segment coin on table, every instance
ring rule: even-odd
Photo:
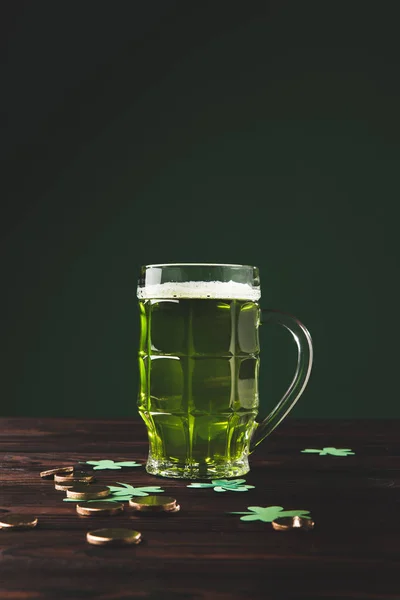
[[[177,508],[176,499],[171,497],[163,496],[150,495],[143,497],[132,497],[129,501],[129,505],[137,511],[148,512],[177,512],[176,509]]]
[[[95,481],[95,477],[87,472],[81,471],[74,471],[73,473],[65,474],[55,474],[54,481],[58,483],[67,483],[72,481],[76,482],[80,482],[89,483]]]
[[[76,506],[76,510],[78,514],[86,516],[102,516],[115,515],[123,512],[124,508],[123,504],[121,503],[110,501],[93,501],[91,502],[79,502]]]
[[[87,533],[86,538],[88,542],[95,545],[114,546],[122,546],[136,544],[140,543],[141,539],[141,533],[137,531],[125,528],[111,528],[109,529],[101,529],[93,531]]]
[[[73,482],[68,483],[70,484],[60,483],[55,483],[54,488],[57,490],[61,491],[65,491],[69,489],[75,485],[77,483]]]
[[[277,531],[291,531],[302,530],[306,531],[314,529],[314,523],[312,519],[298,516],[294,516],[292,517],[283,517],[275,519],[272,523],[273,528]]]
[[[66,494],[68,498],[83,500],[97,499],[98,498],[106,497],[110,494],[110,490],[107,486],[93,485],[89,485],[82,483],[77,483],[72,487],[66,490]]]
[[[35,528],[38,522],[38,518],[32,515],[26,514],[12,513],[0,517],[0,529],[13,529],[17,530],[26,529],[30,529]]]
[[[72,474],[74,470],[74,466],[66,466],[64,467],[59,467],[47,470],[40,472],[40,477],[47,479],[53,479],[56,474]]]

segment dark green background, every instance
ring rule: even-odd
[[[295,313],[309,328],[315,343],[315,365],[311,381],[294,414],[299,417],[399,417],[400,411],[397,389],[398,325],[398,237],[400,98],[396,3],[334,2],[164,2],[21,2],[12,4],[2,21],[6,40],[3,78],[8,124],[3,140],[7,209],[3,208],[1,259],[1,414],[39,416],[126,416],[136,414],[136,359],[138,332],[135,289],[140,264],[156,262],[228,262],[260,266],[264,305]],[[263,413],[272,408],[288,383],[294,360],[293,344],[283,331],[264,330],[261,391]]]

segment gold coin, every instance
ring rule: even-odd
[[[71,498],[83,500],[95,499],[99,498],[106,497],[110,494],[110,490],[107,486],[93,485],[86,485],[82,483],[79,483],[66,490],[66,494],[68,498]]]
[[[123,504],[118,502],[106,501],[97,502],[81,502],[76,505],[76,510],[78,514],[86,516],[97,516],[114,515],[123,512],[124,508]]]
[[[275,519],[272,523],[273,528],[277,531],[302,530],[310,530],[314,528],[314,523],[311,518],[307,518],[296,516],[292,517],[283,517]]]
[[[95,477],[87,472],[79,471],[74,471],[73,473],[65,474],[55,474],[54,481],[58,483],[67,483],[71,481],[78,482],[83,482],[87,483],[95,481]]]
[[[163,496],[150,495],[143,497],[132,497],[129,501],[129,505],[133,508],[138,511],[149,512],[168,512],[173,511],[176,507],[176,499],[171,497]]]
[[[38,518],[32,515],[26,514],[13,513],[0,517],[0,529],[19,529],[17,530],[26,529],[30,529],[36,527],[38,522]]]
[[[99,545],[122,546],[141,543],[141,533],[134,530],[123,528],[112,528],[110,529],[101,529],[93,531],[87,533],[86,538],[88,542],[95,545]]]
[[[55,483],[55,485],[54,486],[56,490],[63,491],[65,491],[69,489],[75,485],[75,484],[76,483],[72,482],[68,484],[63,483],[65,484]]]
[[[40,477],[47,479],[53,479],[54,475],[59,474],[72,474],[74,470],[74,466],[67,466],[63,467],[60,467],[47,470],[40,472]]]

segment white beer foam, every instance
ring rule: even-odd
[[[211,281],[207,282],[201,281],[191,281],[189,282],[170,282],[161,284],[147,285],[144,287],[138,287],[137,293],[138,299],[164,299],[168,298],[187,299],[235,299],[257,301],[261,295],[260,288],[245,284],[232,281],[227,282]]]

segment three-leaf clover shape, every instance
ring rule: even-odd
[[[310,518],[310,511],[300,509],[296,510],[286,511],[280,506],[261,507],[257,506],[247,506],[249,512],[232,512],[229,514],[236,514],[245,515],[241,517],[241,521],[256,521],[271,522],[278,518],[285,517],[292,517],[296,516]]]
[[[106,486],[110,489],[111,493],[109,496],[95,500],[96,502],[101,501],[108,501],[119,502],[128,501],[133,496],[147,496],[154,493],[161,493],[165,491],[158,486],[135,487],[129,484],[118,482],[121,486]],[[78,501],[78,500],[70,498],[64,498],[64,501]]]
[[[252,489],[256,486],[249,485],[245,485],[245,479],[234,479],[230,480],[225,479],[213,480],[212,479],[211,483],[192,483],[186,487],[193,488],[214,488],[214,492],[224,492],[228,491],[241,492],[246,492],[250,489]]]
[[[324,455],[343,456],[353,455],[355,454],[351,449],[345,448],[325,447],[322,449],[315,449],[311,448],[309,449],[305,449],[300,452],[305,453],[315,453],[320,455]]]
[[[101,470],[110,469],[115,470],[120,469],[123,467],[138,467],[142,465],[134,461],[124,461],[116,462],[113,460],[101,460],[99,461],[86,461],[86,464],[95,465],[93,468],[95,470]]]

